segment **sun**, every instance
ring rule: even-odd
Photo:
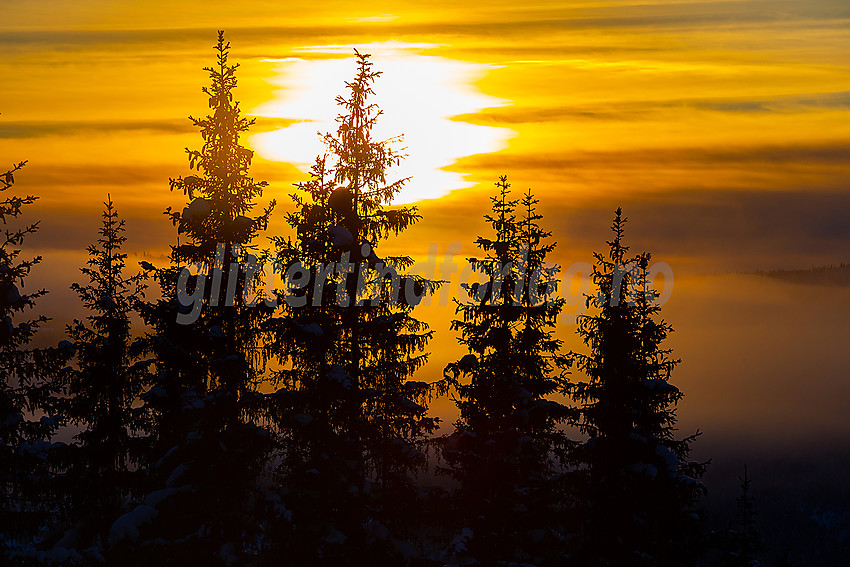
[[[474,85],[492,66],[424,55],[420,52],[437,45],[385,42],[365,45],[333,45],[296,48],[291,58],[270,60],[279,67],[273,83],[282,87],[271,100],[254,109],[250,115],[296,120],[291,126],[253,135],[249,143],[264,159],[291,163],[305,172],[325,148],[317,134],[336,130],[334,119],[340,110],[334,101],[337,95],[344,94],[345,81],[353,79],[356,69],[354,49],[373,55],[374,69],[383,73],[375,82],[373,100],[383,112],[374,131],[375,139],[388,139],[401,134],[405,137],[399,147],[407,157],[391,173],[393,178],[412,177],[410,181],[394,200],[393,204],[409,204],[420,200],[438,198],[452,191],[472,186],[464,173],[447,169],[465,156],[496,152],[505,148],[515,132],[506,128],[470,124],[452,118],[460,115],[475,113],[486,108],[509,105],[510,101],[483,94]]]

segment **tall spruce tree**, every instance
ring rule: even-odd
[[[162,299],[142,307],[141,314],[153,330],[147,342],[158,363],[155,385],[142,396],[153,421],[151,432],[156,457],[149,466],[154,491],[137,507],[117,520],[110,535],[117,560],[146,565],[155,563],[224,565],[251,560],[261,545],[260,503],[263,487],[258,484],[270,445],[269,431],[259,424],[263,414],[263,397],[258,391],[263,372],[260,325],[272,311],[256,299],[257,259],[252,250],[254,236],[266,227],[274,201],[259,216],[249,216],[266,183],[248,175],[253,153],[239,142],[255,120],[242,117],[238,102],[234,100],[237,66],[228,62],[230,45],[219,31],[215,65],[208,68],[211,85],[203,88],[213,113],[202,119],[189,118],[200,131],[203,143],[200,150],[187,149],[190,167],[199,173],[171,179],[171,189],[181,191],[190,199],[183,211],[166,211],[184,242],[172,247],[171,266],[154,271]]]
[[[8,225],[23,214],[23,209],[36,201],[38,197],[27,195],[22,197],[8,193],[15,183],[15,176],[27,162],[20,162],[0,175],[0,192],[4,193],[0,206],[0,219],[4,226],[0,248],[0,384],[0,562],[4,565],[30,565],[46,533],[42,530],[56,514],[61,504],[52,480],[58,458],[55,444],[49,441],[62,422],[56,410],[56,379],[72,349],[69,343],[62,343],[59,348],[31,348],[29,344],[39,327],[49,320],[43,315],[32,317],[27,312],[35,307],[37,299],[47,293],[44,289],[24,293],[23,288],[32,268],[41,261],[41,257],[23,258],[21,247],[26,237],[38,231],[39,222],[13,227]]]
[[[413,264],[409,256],[378,258],[380,241],[420,220],[415,207],[387,207],[408,180],[387,181],[391,169],[404,157],[393,147],[397,139],[375,140],[371,133],[382,112],[369,101],[373,83],[380,73],[373,70],[369,55],[357,53],[357,75],[347,85],[347,95],[336,97],[341,109],[337,131],[324,136],[328,153],[315,161],[309,181],[297,184],[302,193],[291,195],[296,209],[285,218],[296,234],[294,238],[276,238],[277,262],[286,278],[284,315],[270,322],[269,350],[280,366],[276,379],[279,388],[272,396],[273,417],[282,434],[283,443],[278,474],[285,487],[276,530],[277,554],[285,554],[295,565],[342,565],[403,564],[416,554],[408,528],[417,505],[412,476],[426,464],[423,448],[426,434],[434,430],[437,420],[426,415],[429,384],[407,380],[424,364],[427,355],[421,352],[431,335],[425,324],[413,318],[410,312],[424,294],[433,292],[435,282],[402,274],[394,278],[390,269],[403,271]]]
[[[577,468],[574,478],[581,519],[578,556],[584,565],[687,565],[687,552],[699,520],[693,505],[704,488],[699,481],[705,465],[686,460],[696,435],[677,440],[675,407],[683,393],[668,381],[678,362],[662,344],[673,328],[658,316],[657,292],[649,288],[649,253],[630,255],[624,241],[625,219],[618,208],[612,226],[614,238],[608,242],[608,254],[594,253],[596,261],[591,277],[599,293],[588,300],[598,311],[581,319],[577,332],[590,350],[589,354],[571,353],[576,366],[588,379],[572,384],[571,391],[580,413],[579,428],[589,438],[573,450],[572,457]]]
[[[99,240],[87,248],[89,259],[81,271],[89,282],[71,284],[89,315],[68,325],[67,333],[76,353],[76,365],[67,369],[62,411],[67,420],[81,431],[76,436],[76,444],[70,447],[68,468],[64,477],[68,486],[75,544],[78,548],[102,547],[106,545],[112,521],[120,515],[122,507],[140,487],[135,469],[142,463],[146,451],[145,439],[139,435],[145,426],[144,417],[138,406],[140,394],[150,385],[149,360],[139,360],[135,351],[137,347],[131,331],[131,317],[145,291],[144,274],[125,275],[127,253],[123,252],[125,224],[109,198],[105,204]]]
[[[503,175],[497,182],[498,194],[492,198],[492,214],[484,215],[494,232],[491,238],[479,237],[476,243],[485,256],[468,259],[472,269],[485,275],[485,282],[467,286],[468,298],[462,302],[455,299],[461,318],[451,323],[452,330],[460,331],[459,341],[470,353],[447,366],[444,388],[455,392],[460,415],[453,433],[442,441],[442,455],[447,465],[443,470],[458,482],[456,517],[462,521],[461,536],[466,539],[462,559],[473,564],[492,565],[556,561],[555,506],[557,501],[554,483],[559,458],[563,458],[570,444],[560,426],[569,416],[569,408],[547,397],[564,388],[567,361],[559,352],[561,343],[553,333],[565,300],[557,297],[556,271],[547,266],[546,259],[556,246],[547,240],[552,234],[539,226],[538,202],[529,190],[522,199],[519,219],[517,213],[518,200],[510,200],[508,179]]]

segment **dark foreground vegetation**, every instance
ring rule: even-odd
[[[438,383],[415,381],[434,331],[413,316],[418,303],[442,284],[409,273],[410,257],[381,257],[381,242],[421,220],[415,207],[388,206],[407,180],[386,180],[402,156],[390,142],[371,138],[380,111],[369,102],[376,74],[367,55],[358,55],[358,71],[341,96],[337,130],[324,136],[327,150],[292,197],[291,234],[259,245],[276,203],[260,204],[265,183],[249,176],[252,152],[239,142],[253,122],[243,117],[233,96],[237,69],[227,61],[229,46],[220,35],[206,93],[211,115],[192,120],[202,136],[201,149],[187,149],[191,174],[169,180],[171,190],[186,195],[186,208],[165,212],[179,239],[166,266],[143,263],[141,273],[126,264],[124,224],[110,198],[76,290],[86,316],[67,325],[66,338],[52,348],[32,348],[29,343],[45,319],[28,316],[43,291],[23,293],[25,279],[40,258],[28,258],[22,248],[39,223],[14,228],[34,196],[13,196],[15,177],[26,173],[21,162],[0,178],[5,235],[0,254],[0,362],[3,374],[0,402],[0,559],[3,565],[261,566],[456,565],[618,566],[757,565],[763,554],[748,478],[743,470],[736,519],[728,531],[708,531],[701,505],[705,464],[689,458],[696,435],[677,434],[675,408],[683,393],[670,381],[678,361],[664,344],[672,328],[662,317],[649,281],[650,254],[628,250],[623,211],[614,213],[611,238],[595,256],[589,310],[577,329],[585,349],[566,353],[553,333],[564,305],[546,257],[555,249],[531,191],[514,195],[506,177],[499,177],[487,219],[491,230],[476,241],[480,255],[468,260],[486,282],[467,286],[451,329],[459,336],[458,356]],[[439,420],[429,415],[428,402],[441,393],[456,400],[460,415],[451,434],[435,436]],[[272,268],[287,276],[274,294],[256,286]],[[447,480],[440,488],[417,481],[429,467]],[[56,441],[58,431],[76,432],[69,444]]]

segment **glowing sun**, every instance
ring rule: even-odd
[[[356,69],[353,48],[373,55],[374,69],[383,73],[374,84],[375,95],[372,99],[383,111],[374,132],[375,139],[387,139],[400,134],[404,135],[403,146],[408,157],[392,172],[392,178],[412,177],[405,188],[394,200],[395,204],[411,203],[419,200],[437,198],[453,190],[471,186],[464,173],[446,170],[464,156],[500,151],[515,133],[511,129],[468,124],[451,118],[459,115],[474,113],[486,108],[507,105],[510,101],[483,94],[474,84],[491,66],[418,54],[435,45],[387,42],[359,46],[337,45],[298,48],[292,51],[305,56],[273,60],[279,73],[272,82],[282,87],[272,100],[254,109],[251,115],[296,120],[294,124],[278,130],[252,135],[251,144],[264,159],[293,163],[304,172],[325,149],[316,132],[336,131],[335,118],[341,109],[335,103],[336,95],[345,94],[345,81],[353,79]],[[336,54],[351,54],[347,57],[332,56]]]

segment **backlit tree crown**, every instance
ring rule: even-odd
[[[194,244],[175,247],[173,255],[175,262],[213,262],[217,243],[236,245],[247,245],[258,231],[265,228],[274,202],[258,217],[248,217],[256,199],[267,185],[267,181],[255,181],[248,173],[254,152],[240,144],[240,135],[248,130],[256,120],[242,117],[238,102],[233,99],[233,90],[237,87],[236,71],[238,64],[228,65],[229,42],[224,42],[224,33],[220,30],[215,48],[217,55],[217,66],[203,68],[210,74],[211,84],[201,89],[209,97],[208,102],[213,113],[202,119],[188,117],[199,130],[204,142],[200,150],[186,149],[189,159],[190,169],[197,169],[201,176],[191,175],[170,180],[171,190],[182,190],[191,201],[182,213],[167,211],[179,232],[188,235]]]

